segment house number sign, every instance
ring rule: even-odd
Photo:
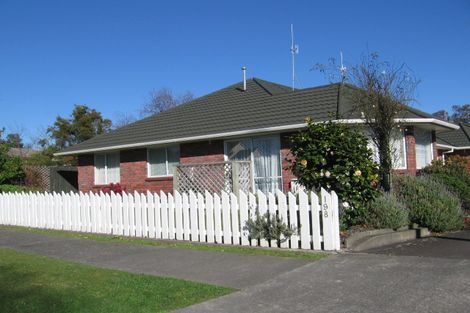
[[[323,202],[323,206],[322,204],[323,210],[323,216],[324,218],[328,218],[328,205],[326,199],[326,197],[324,197]]]

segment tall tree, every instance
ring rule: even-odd
[[[54,146],[59,150],[84,141],[97,135],[105,133],[109,131],[112,123],[111,120],[103,118],[101,113],[84,105],[75,105],[71,116],[67,118],[57,116],[56,120],[53,125],[47,128],[47,132],[50,136],[54,143]]]
[[[330,58],[327,65],[316,64],[314,68],[322,73],[331,81],[347,82],[358,88],[345,88],[353,104],[353,111],[361,117],[371,133],[372,140],[377,149],[379,157],[381,184],[382,188],[387,191],[391,189],[391,173],[395,156],[395,152],[392,146],[393,134],[399,127],[399,119],[404,111],[405,106],[412,102],[415,90],[419,82],[405,64],[395,65],[380,59],[378,52],[364,54],[360,62],[347,71],[344,67],[337,64],[334,58]]]
[[[152,90],[149,94],[149,96],[141,111],[141,115],[142,117],[154,115],[190,101],[194,99],[194,97],[192,93],[188,91],[180,96],[175,96],[170,88],[162,88],[158,90]]]
[[[379,159],[381,180],[381,184],[384,190],[388,191],[391,187],[391,173],[393,166],[393,150],[392,146],[393,134],[399,126],[399,119],[404,112],[405,106],[410,104],[414,99],[414,93],[419,81],[412,74],[405,64],[396,65],[380,60],[378,53],[372,53],[364,55],[361,62],[351,68],[350,80],[355,86],[359,87],[359,91],[350,93],[352,98],[355,111],[360,113],[371,132],[373,141],[379,153]]]
[[[470,104],[465,104],[461,105],[453,105],[452,107],[453,113],[451,117],[452,121],[458,123],[460,122],[470,124]]]
[[[3,135],[4,133],[5,135],[5,129],[3,126],[0,130],[0,144],[6,144],[10,146],[10,147],[19,148],[23,148],[24,146],[22,138],[20,134],[21,133],[8,133],[5,138],[4,140]]]

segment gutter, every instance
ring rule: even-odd
[[[440,144],[436,144],[437,147],[440,148],[448,149],[452,150],[453,153],[453,150],[465,150],[470,149],[470,146],[463,146],[459,147],[455,146],[447,145]],[[446,153],[445,151],[444,153]],[[450,153],[449,151],[448,153]]]
[[[187,137],[178,138],[145,142],[119,145],[97,148],[92,148],[79,150],[60,152],[55,153],[54,156],[62,156],[82,154],[95,152],[99,152],[141,147],[162,145],[195,141],[209,140],[248,135],[259,134],[282,131],[289,131],[298,130],[306,127],[307,123],[301,123],[299,124],[295,124],[262,128],[213,134]],[[459,129],[459,126],[433,118],[403,118],[401,119],[396,119],[397,122],[411,124],[420,124],[424,123],[431,124],[436,124],[443,127],[454,129]],[[339,119],[334,122],[348,124],[365,124],[366,120],[364,119]]]

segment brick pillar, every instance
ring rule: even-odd
[[[78,185],[79,191],[86,192],[93,190],[94,180],[94,159],[93,155],[79,155],[78,158]]]
[[[281,152],[280,150],[281,156],[281,167],[282,165],[281,171],[283,182],[283,192],[288,192],[290,189],[292,180],[295,180],[296,178],[291,171],[287,167],[291,164],[286,159],[294,159],[290,151],[291,145],[290,137],[294,134],[292,133],[287,133],[285,134],[281,134]]]
[[[405,130],[406,153],[407,167],[406,173],[409,175],[416,175],[416,142],[414,134],[414,130],[412,126],[408,126]]]

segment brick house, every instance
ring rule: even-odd
[[[347,85],[334,84],[292,91],[289,87],[256,78],[252,78],[201,97],[183,105],[144,119],[70,147],[56,155],[78,155],[78,171],[79,189],[84,192],[97,190],[111,183],[119,183],[129,191],[171,191],[173,187],[173,175],[178,165],[225,161],[251,161],[254,189],[269,191],[278,188],[284,191],[289,190],[295,177],[286,169],[290,146],[289,137],[295,132],[305,127],[305,117],[310,116],[316,121],[326,121],[331,113],[341,117],[339,122],[361,124],[360,112],[356,112],[348,94],[353,88]],[[436,134],[458,128],[453,124],[439,120],[428,114],[408,107],[400,118],[405,128],[396,131],[396,138],[393,144],[397,153],[395,168],[397,173],[414,175],[418,169],[428,164],[437,157]]]
[[[436,144],[438,151],[438,157],[445,160],[446,156],[457,155],[465,157],[470,160],[470,125],[463,123],[459,123],[459,128],[455,130],[448,132],[441,133],[437,134]]]

